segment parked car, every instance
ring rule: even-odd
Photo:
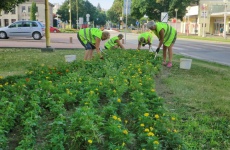
[[[60,30],[58,28],[50,26],[50,32],[53,33],[60,33]]]
[[[17,21],[8,26],[1,28],[0,29],[0,38],[5,39],[9,38],[10,37],[17,37],[15,36],[24,37],[32,37],[36,40],[40,40],[45,34],[45,28],[41,22],[37,21]]]

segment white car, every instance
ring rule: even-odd
[[[8,26],[1,28],[0,29],[0,38],[2,39],[6,39],[10,37],[17,37],[15,36],[24,37],[32,37],[36,40],[40,40],[45,34],[45,27],[41,22],[37,21],[17,21]]]

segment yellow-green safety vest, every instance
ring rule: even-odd
[[[156,30],[153,30],[154,34],[160,39],[160,30],[163,29],[164,29],[164,36],[163,45],[167,46],[168,47],[171,45],[174,40],[176,33],[176,29],[169,25],[165,23],[159,22],[157,22],[156,25]]]
[[[148,37],[150,37],[150,45],[152,43],[153,37],[151,33],[150,32],[146,32],[141,34],[138,36],[138,41],[140,41],[140,38],[144,37],[145,41],[142,43],[139,44],[147,44],[148,42]]]
[[[96,28],[83,28],[85,29],[80,29],[78,33],[80,37],[80,38],[85,45],[87,42],[88,42],[92,44],[95,44],[96,42],[96,38],[97,36],[100,40],[102,36],[102,31],[100,29]]]
[[[118,38],[120,37],[116,36],[107,41],[104,45],[106,48],[110,49],[115,46],[119,44],[115,41],[120,39]]]

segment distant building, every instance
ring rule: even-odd
[[[14,8],[11,12],[2,11],[0,17],[0,27],[8,26],[10,24],[16,21],[21,20],[30,20],[30,15],[32,3],[34,1],[36,4],[37,8],[36,17],[37,21],[39,21],[45,24],[45,0],[30,0],[24,3],[20,4]],[[54,5],[50,3],[49,4],[49,13],[50,25],[53,26],[53,9]]]

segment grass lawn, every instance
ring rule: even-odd
[[[190,70],[184,70],[179,68],[180,60],[181,56],[175,54],[173,64],[175,65],[170,69],[163,67],[160,73],[155,78],[156,89],[159,96],[163,97],[165,100],[165,108],[172,114],[176,116],[178,132],[182,135],[184,142],[188,149],[198,149],[202,150],[207,149],[230,149],[230,95],[229,89],[230,85],[230,67],[214,63],[207,62],[194,59],[192,61],[192,66]],[[60,64],[65,62],[64,55],[75,54],[77,55],[77,59],[82,59],[84,54],[84,50],[57,50],[52,53],[41,53],[40,50],[32,49],[0,49],[0,76],[7,77],[5,76],[22,75],[27,71],[27,68],[32,66],[35,64],[43,64],[53,66],[57,66]]]

